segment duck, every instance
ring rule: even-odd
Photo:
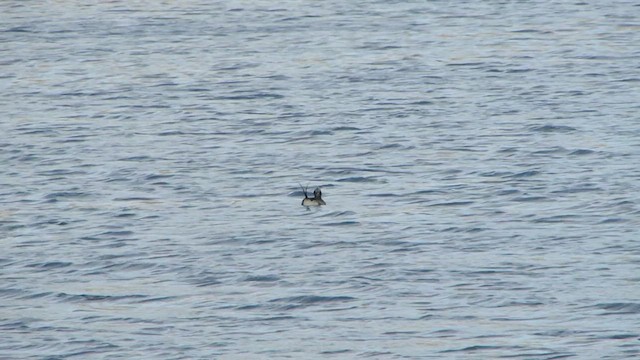
[[[305,196],[305,197],[302,201],[301,205],[304,206],[315,206],[326,205],[326,203],[322,198],[322,193],[319,187],[317,187],[314,191],[314,196],[315,197],[311,198],[308,197],[307,188],[303,188],[300,184],[300,186],[302,189]]]

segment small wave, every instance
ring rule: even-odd
[[[80,302],[111,301],[117,301],[135,299],[142,299],[148,297],[145,295],[140,295],[136,294],[132,295],[106,295],[84,294],[75,294],[59,293],[54,296],[63,301],[76,302]]]
[[[570,153],[569,154],[569,155],[576,156],[589,155],[595,153],[595,151],[587,149],[577,149],[579,150],[575,150]]]
[[[474,203],[474,201],[454,201],[450,202],[444,202],[432,204],[428,205],[431,207],[450,206],[460,206],[469,205]]]
[[[118,159],[118,161],[148,161],[153,159],[149,156],[144,156],[144,155],[142,156],[134,156],[122,158]]]
[[[356,225],[360,225],[360,222],[356,221],[344,221],[342,222],[337,222],[322,224],[322,226],[343,226]]]
[[[12,288],[3,288],[5,289],[0,289],[0,298],[10,298],[17,297],[26,293],[26,291],[24,290]]]
[[[395,149],[404,148],[404,146],[398,143],[393,143],[391,144],[386,144],[378,147],[377,150],[391,149]]]
[[[558,215],[556,216],[544,217],[536,219],[533,220],[534,223],[561,223],[569,221],[579,217],[576,215]]]
[[[113,201],[131,201],[135,202],[140,201],[153,201],[157,200],[156,198],[144,197],[126,197],[122,198],[114,198]]]
[[[543,196],[522,196],[518,197],[511,199],[511,201],[518,202],[530,202],[545,201],[549,200],[547,197]]]
[[[518,173],[507,175],[504,177],[509,178],[522,178],[535,176],[540,174],[540,171],[534,170],[528,170],[530,171],[526,171]]]
[[[562,125],[544,124],[546,125],[541,125],[533,126],[529,128],[530,131],[546,133],[551,133],[556,132],[563,133],[577,131],[577,129],[573,127],[569,126]]]
[[[605,310],[605,312],[601,315],[608,315],[631,314],[640,314],[640,303],[600,303],[593,306],[598,309]]]
[[[495,350],[505,348],[501,346],[479,345],[473,345],[475,346],[471,346],[463,348],[455,349],[451,349],[440,351],[441,353],[462,352],[474,352],[488,350]]]
[[[355,298],[348,296],[329,296],[307,295],[302,296],[298,296],[281,298],[274,299],[269,301],[271,303],[285,303],[284,308],[289,309],[305,307],[315,305],[325,304],[332,303],[338,303],[349,302],[355,300]]]
[[[202,278],[195,282],[196,286],[201,287],[206,287],[208,286],[221,284],[221,281],[220,281],[218,276],[206,276]]]
[[[369,194],[366,196],[375,197],[400,197],[401,195],[390,193],[379,193],[377,194]]]
[[[558,154],[562,154],[568,152],[566,151],[568,150],[563,147],[559,146],[555,146],[553,147],[547,148],[540,150],[534,151],[530,154],[537,155],[541,155]]]
[[[340,349],[338,350],[328,350],[320,352],[321,355],[331,355],[344,354],[352,352],[352,350],[348,349]]]
[[[346,177],[348,178],[343,178],[336,180],[339,182],[350,182],[361,183],[365,183],[369,182],[374,183],[385,182],[374,177]]]
[[[44,270],[48,270],[67,267],[73,265],[73,263],[69,262],[53,261],[51,262],[39,263],[27,265],[27,267],[43,269]]]
[[[29,33],[34,31],[33,30],[23,26],[16,26],[18,27],[14,27],[4,30],[4,32],[25,33]]]
[[[332,131],[356,131],[361,130],[360,128],[348,126],[340,126],[332,129]]]
[[[552,191],[552,193],[559,194],[563,194],[578,193],[596,191],[600,191],[603,189],[598,187],[584,186],[579,186],[577,187],[567,188],[565,189]]]
[[[602,339],[621,340],[632,339],[639,338],[640,341],[640,334],[634,333],[630,333],[632,334],[617,334],[606,336],[601,337]]]
[[[421,190],[407,194],[407,195],[411,196],[415,195],[432,194],[443,194],[446,192],[439,190],[428,189],[426,190]]]
[[[165,174],[153,174],[145,177],[145,180],[153,180],[170,178],[174,176],[175,175]]]
[[[627,222],[629,220],[622,218],[608,218],[599,222],[599,224],[617,223]]]
[[[446,66],[465,67],[475,67],[483,65],[486,65],[486,63],[482,62],[465,62],[461,63],[452,63],[446,64]]]
[[[251,94],[241,95],[221,96],[215,97],[214,100],[245,100],[266,99],[283,99],[285,96],[279,94],[271,93],[253,93]]]
[[[79,198],[89,196],[89,194],[84,192],[68,191],[64,191],[62,192],[56,192],[48,194],[44,197],[47,199],[70,198]]]
[[[349,215],[355,215],[355,212],[347,210],[348,211],[337,211],[331,212],[327,214],[320,216],[323,217],[333,217]]]
[[[272,282],[277,281],[281,279],[279,276],[275,275],[251,275],[253,276],[248,276],[243,279],[243,281],[250,282]]]
[[[430,105],[435,104],[431,101],[423,100],[421,101],[417,101],[409,103],[411,105]]]
[[[479,173],[479,176],[486,177],[500,177],[509,176],[513,174],[513,173],[506,171],[491,171],[487,172]]]

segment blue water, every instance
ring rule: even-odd
[[[640,357],[640,8],[635,1],[582,2],[422,1],[54,2],[4,1],[0,9],[0,359],[359,359],[620,359]],[[308,210],[300,205],[303,195],[298,184],[321,187],[327,206]]]

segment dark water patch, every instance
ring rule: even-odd
[[[164,131],[157,134],[159,136],[173,136],[192,135],[198,135],[200,134],[186,133],[182,131],[172,130],[168,131]]]
[[[192,282],[198,287],[205,287],[217,285],[222,284],[222,281],[220,275],[206,275],[199,277]]]
[[[12,331],[33,331],[29,324],[34,320],[30,319],[23,319],[19,320],[14,320],[0,321],[0,328],[1,330]]]
[[[544,149],[531,152],[532,155],[541,155],[560,154],[565,154],[569,151],[563,147],[559,146],[554,146],[556,147],[552,147]]]
[[[368,194],[365,196],[374,197],[380,197],[384,198],[389,197],[400,197],[404,195],[400,195],[391,193],[375,193],[373,194]]]
[[[45,195],[45,199],[57,199],[55,200],[62,198],[82,198],[90,196],[90,194],[85,192],[73,191],[64,191],[60,192],[56,192]]]
[[[513,173],[508,171],[489,171],[487,172],[483,172],[478,174],[479,176],[486,177],[505,177],[513,175]]]
[[[139,155],[137,156],[133,156],[121,158],[118,159],[118,161],[130,161],[134,162],[147,161],[153,160],[153,158],[149,156],[143,155]]]
[[[564,125],[563,125],[544,124],[546,125],[538,125],[529,127],[528,130],[533,132],[546,133],[564,133],[577,131],[577,129],[573,127]]]
[[[137,215],[134,213],[129,212],[126,212],[122,213],[114,214],[114,217],[117,218],[129,218],[134,217]]]
[[[618,223],[622,223],[630,221],[628,219],[616,217],[617,218],[608,218],[603,220],[599,222],[599,224]]]
[[[352,211],[348,210],[344,211],[335,211],[325,214],[324,214],[319,217],[338,217],[342,216],[355,215],[356,213]]]
[[[278,298],[269,300],[270,303],[274,303],[283,304],[281,308],[287,309],[291,309],[302,308],[310,306],[350,302],[356,299],[349,296],[327,296],[307,295],[304,296],[298,296],[282,298]]]
[[[125,230],[113,230],[109,231],[103,232],[99,234],[100,236],[111,237],[123,237],[133,235],[134,233],[133,231]]]
[[[565,215],[559,215],[543,217],[534,219],[532,222],[537,223],[558,223],[573,222],[576,220],[581,218],[581,217],[577,215],[567,214]]]
[[[466,347],[462,348],[454,349],[443,350],[439,352],[442,353],[448,353],[469,352],[476,352],[492,350],[504,349],[505,347],[501,346],[481,345],[474,345]]]
[[[55,219],[48,219],[46,220],[32,223],[31,226],[36,227],[47,225],[53,225],[64,226],[69,225],[69,222],[65,220]],[[82,220],[76,220],[75,223],[80,222],[82,222]]]
[[[461,62],[457,63],[453,62],[455,63],[450,63],[446,64],[446,66],[457,67],[477,67],[482,66],[487,64],[483,62]]]
[[[132,262],[122,262],[120,263],[115,263],[106,265],[99,268],[99,270],[95,271],[94,274],[98,274],[102,272],[105,273],[109,271],[132,271],[130,272],[145,270],[157,267],[156,263]]]
[[[84,171],[83,171],[64,169],[53,169],[55,170],[50,170],[37,172],[37,175],[42,176],[57,176],[61,177],[58,179],[64,179],[64,176],[81,175],[85,175],[88,173]],[[53,180],[55,179],[51,179],[49,180]]]
[[[104,302],[102,301],[111,302],[115,301],[136,300],[143,299],[147,297],[146,295],[140,295],[136,294],[132,295],[105,295],[83,294],[79,294],[57,293],[55,296],[58,300],[68,302]]]
[[[15,26],[17,27],[12,27],[4,30],[4,32],[13,33],[30,33],[35,32],[34,29],[31,28],[26,26]]]
[[[618,315],[627,314],[627,315],[631,314],[635,315],[640,314],[640,303],[600,303],[593,306],[594,308],[599,309],[605,311],[600,315]]]
[[[340,222],[336,222],[320,224],[323,226],[349,226],[360,225],[360,222],[356,221],[344,221]]]
[[[595,153],[595,151],[587,149],[577,149],[579,150],[575,150],[569,153],[569,155],[574,156],[579,156],[590,155]]]
[[[96,356],[101,355],[112,350],[119,349],[120,347],[114,344],[107,342],[96,340],[71,340],[66,343],[65,346],[70,346],[76,348],[83,349],[81,350],[74,350],[66,352],[63,357],[55,358],[51,358],[47,357],[46,360],[54,360],[72,358],[78,358]]]
[[[469,205],[474,203],[474,201],[453,201],[449,202],[443,202],[427,205],[430,207],[439,207],[458,206],[462,206]]]
[[[506,178],[524,178],[533,177],[540,174],[540,171],[534,170],[527,170],[529,171],[525,171],[513,174],[503,176]]]
[[[393,144],[388,144],[377,147],[376,150],[397,149],[402,149],[406,147],[402,145],[397,143],[391,143]]]
[[[25,290],[13,288],[2,288],[4,289],[0,289],[0,298],[11,298],[23,296],[26,292]]]
[[[553,32],[547,31],[536,29],[520,29],[518,30],[513,30],[510,32],[515,33],[532,33],[549,34]]]
[[[434,102],[426,100],[422,100],[420,101],[410,102],[409,105],[416,105],[420,106],[433,105],[434,103]]]
[[[140,304],[145,303],[149,303],[156,302],[165,303],[169,301],[175,300],[181,298],[178,296],[158,296],[160,297],[155,297],[145,298],[141,300],[134,302]]]
[[[174,175],[170,174],[152,174],[151,175],[147,175],[144,179],[148,181],[152,180],[165,179],[174,177]]]
[[[359,177],[355,176],[357,177],[350,177],[338,179],[335,181],[340,182],[344,182],[363,183],[381,183],[386,182],[376,177]]]
[[[640,82],[640,78],[626,78],[622,79],[614,80],[614,82],[621,82],[625,83],[630,82]]]
[[[261,317],[259,318],[251,319],[251,321],[258,322],[268,322],[266,323],[277,321],[287,321],[298,320],[299,318],[294,316],[286,315],[283,315],[279,316]]]
[[[274,275],[252,275],[250,276],[246,276],[243,280],[243,281],[250,282],[273,282],[281,280],[280,276]]]
[[[407,194],[407,196],[420,195],[440,194],[446,194],[446,192],[441,190],[429,189],[424,189],[426,190],[421,190]]]
[[[503,147],[496,152],[501,153],[505,153],[509,154],[516,153],[521,150],[520,149],[516,147]]]
[[[509,69],[505,71],[506,73],[511,74],[527,73],[528,72],[534,71],[536,69],[528,68],[522,68],[518,69]]]
[[[623,333],[621,334],[616,334],[604,336],[599,337],[599,339],[612,340],[619,340],[636,339],[640,340],[640,334],[634,333]]]
[[[271,99],[282,99],[286,97],[280,94],[272,93],[263,93],[259,92],[257,93],[251,93],[240,95],[236,95],[220,96],[214,97],[214,100],[225,100],[236,101],[248,100]]]
[[[349,126],[339,126],[334,128],[333,127],[332,131],[357,131],[361,130],[361,128]]]
[[[489,229],[485,228],[479,227],[463,227],[453,226],[451,227],[446,227],[442,229],[436,230],[439,232],[446,233],[450,232],[451,233],[474,233],[481,232]]]
[[[54,295],[54,293],[52,292],[38,292],[40,293],[36,293],[27,295],[20,297],[20,299],[27,300],[31,300],[43,298],[48,297]]]
[[[22,224],[17,221],[11,220],[7,220],[3,221],[0,221],[0,229],[3,229],[9,231],[13,231],[25,228],[27,226],[26,224]]]
[[[558,330],[551,330],[535,332],[532,334],[536,336],[555,337],[570,337],[581,336],[588,332],[585,330],[572,330],[560,329]]]
[[[585,192],[600,191],[604,190],[602,188],[590,186],[576,186],[578,187],[573,187],[560,190],[556,190],[550,192],[552,193],[557,194],[565,194],[580,193]]]
[[[320,354],[323,355],[339,355],[344,354],[353,353],[353,350],[349,349],[340,349],[336,350],[329,350],[321,351]]]
[[[359,173],[361,172],[366,173],[376,173],[399,174],[408,174],[413,172],[407,171],[391,170],[387,167],[369,167],[365,168],[357,167],[347,167],[345,168],[333,167],[327,170],[330,174],[337,175],[345,175]],[[335,186],[330,184],[322,185],[322,187],[329,186]],[[363,154],[357,154],[354,156],[360,156]],[[366,154],[372,154],[371,152]]]
[[[62,268],[67,267],[73,265],[73,263],[69,262],[56,261],[52,261],[50,262],[40,263],[30,264],[26,266],[32,268],[37,268],[43,270],[50,270]]]
[[[417,331],[388,331],[381,334],[385,335],[389,335],[391,336],[400,335],[415,335],[421,333]]]
[[[361,353],[357,356],[358,358],[362,357],[366,358],[383,359],[391,359],[395,355],[393,352],[389,351],[366,351]]]
[[[114,198],[113,201],[122,202],[157,202],[158,200],[157,198],[143,197],[117,197],[119,198]]]
[[[511,199],[511,201],[518,202],[533,202],[546,201],[550,200],[550,199],[544,196],[520,196],[515,198]]]

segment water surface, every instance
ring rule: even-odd
[[[620,359],[640,356],[640,248],[638,237],[640,206],[639,6],[632,1],[611,1],[604,5],[581,2],[477,2],[287,1],[46,3],[7,1],[0,6],[0,294],[1,358],[311,359],[316,358],[422,359],[427,358]],[[327,207],[304,209],[299,184],[322,187]]]

